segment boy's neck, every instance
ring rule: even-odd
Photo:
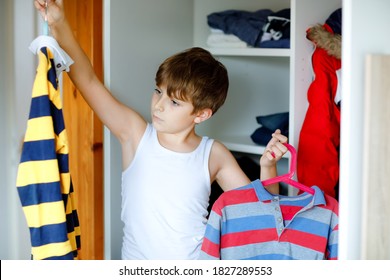
[[[183,132],[176,134],[160,132],[157,131],[157,137],[160,145],[165,148],[172,151],[186,153],[194,151],[199,145],[202,138],[196,134],[194,129],[190,130],[192,131],[187,132]]]

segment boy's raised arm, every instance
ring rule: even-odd
[[[95,73],[90,61],[78,43],[66,18],[64,11],[62,0],[47,0],[47,18],[51,33],[61,47],[74,61],[68,74],[74,84],[80,91],[86,101],[99,117],[102,121],[121,142],[130,140],[131,137],[138,134],[137,131],[142,134],[145,128],[146,124],[142,117],[137,113],[116,100],[109,91],[98,78]],[[34,0],[35,6],[44,18],[45,16],[45,0]]]

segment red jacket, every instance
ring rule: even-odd
[[[308,186],[316,185],[327,194],[336,198],[335,186],[338,186],[339,174],[339,157],[340,135],[340,108],[336,103],[335,99],[337,90],[340,84],[336,71],[341,70],[341,36],[334,33],[328,24],[314,26],[307,31],[307,37],[315,44],[315,48],[312,58],[312,64],[314,75],[314,79],[309,88],[307,94],[309,105],[300,134],[297,156],[297,176],[299,181]]]

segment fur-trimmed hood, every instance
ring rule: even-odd
[[[323,25],[319,24],[315,25],[307,30],[307,39],[313,42],[316,46],[326,50],[329,55],[337,58],[341,60],[341,39],[342,29],[341,25],[342,21],[342,10],[343,9],[339,8],[332,13],[328,18]]]
[[[333,32],[327,24],[322,25],[318,24],[307,30],[307,39],[313,42],[316,46],[326,50],[329,55],[337,58],[341,60],[341,35],[333,33]]]

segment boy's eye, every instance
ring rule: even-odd
[[[180,105],[177,101],[173,100],[172,101],[173,105],[178,106]]]
[[[162,92],[158,89],[157,88],[154,90],[156,94],[160,95]]]

